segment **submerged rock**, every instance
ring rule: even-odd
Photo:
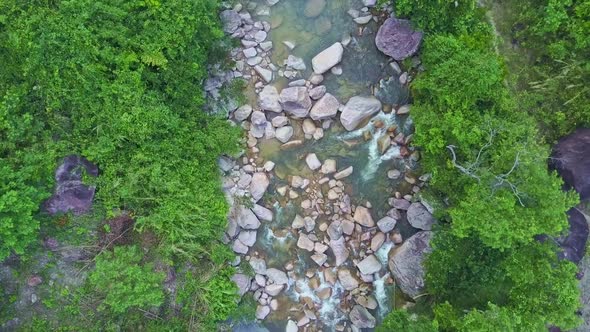
[[[388,18],[379,29],[375,41],[377,48],[384,53],[398,61],[406,59],[416,53],[420,45],[422,38],[422,33],[413,30],[410,21],[401,19],[392,18]]]
[[[306,3],[304,10],[304,15],[309,18],[314,18],[318,16],[322,13],[326,6],[326,0],[308,0]]]
[[[343,108],[340,120],[345,129],[349,131],[356,129],[359,124],[368,118],[381,111],[382,105],[380,101],[373,97],[366,97],[356,96],[351,98]]]
[[[312,59],[312,63],[313,69],[316,74],[322,74],[328,71],[337,64],[341,62],[344,50],[343,45],[339,42],[337,42],[331,46],[318,54]]]
[[[422,231],[417,233],[408,239],[398,248],[394,250],[389,262],[389,267],[395,279],[397,284],[404,293],[413,298],[421,294],[424,288],[424,268],[422,264],[426,254],[431,252],[430,242],[434,233],[430,231]]]

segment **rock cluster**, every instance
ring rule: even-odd
[[[406,217],[415,228],[430,230],[434,221],[427,206],[417,202],[414,196],[397,193],[389,201],[392,209],[380,219],[370,202],[352,203],[348,181],[359,173],[352,165],[340,164],[334,159],[322,159],[314,152],[301,156],[311,175],[291,174],[276,174],[274,162],[260,157],[262,140],[277,140],[282,150],[301,145],[307,140],[322,140],[325,131],[338,121],[348,131],[354,131],[384,109],[382,103],[374,97],[354,96],[343,104],[321,84],[325,75],[339,74],[343,70],[339,64],[345,54],[349,40],[335,43],[315,56],[311,62],[313,74],[306,79],[300,76],[308,67],[304,60],[290,53],[280,65],[271,62],[272,42],[268,38],[272,24],[264,21],[255,21],[249,11],[255,11],[258,17],[267,15],[278,0],[268,0],[262,5],[245,7],[240,5],[221,14],[225,32],[241,40],[241,47],[231,52],[237,66],[228,74],[215,76],[206,83],[208,93],[213,96],[226,77],[245,78],[255,87],[257,102],[230,108],[229,118],[245,131],[247,150],[237,158],[221,157],[218,166],[224,174],[223,189],[231,206],[224,239],[239,256],[234,265],[249,264],[254,276],[239,272],[233,278],[241,296],[250,291],[258,303],[256,318],[263,320],[277,311],[290,313],[286,331],[312,328],[312,324],[321,323],[321,310],[323,303],[334,297],[340,301],[338,308],[348,319],[335,327],[338,331],[374,328],[377,320],[370,311],[378,308],[373,282],[383,280],[392,285],[393,277],[410,296],[420,291],[420,283],[408,276],[408,264],[417,263],[413,276],[420,277],[420,262],[428,247],[420,245],[430,240],[403,242],[401,235],[395,228],[398,221]],[[286,229],[272,228],[273,232],[292,235],[297,256],[283,266],[276,266],[257,245],[261,225],[274,222],[271,206],[287,202],[301,208]],[[393,145],[405,150],[399,158],[419,159],[406,147],[412,139],[389,127],[379,143],[382,154]],[[387,174],[390,179],[408,182],[414,193],[418,193],[427,178],[416,179],[402,170],[393,169]],[[304,13],[309,17],[320,16],[326,1],[308,0]],[[358,25],[367,24],[375,18],[366,10],[349,13]],[[299,303],[286,304],[278,299],[286,294],[298,294]],[[310,266],[302,273],[297,267],[301,264],[297,257],[309,258]],[[279,87],[272,84],[280,76],[290,80],[287,86]],[[411,108],[407,105],[398,105],[398,114],[407,114]],[[286,39],[284,43],[290,50],[296,46]],[[366,6],[375,6],[375,1],[364,0]],[[276,177],[289,182],[275,185]],[[390,248],[398,250],[387,259]]]

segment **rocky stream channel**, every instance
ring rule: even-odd
[[[205,84],[209,98],[216,99],[222,86],[235,78],[247,81],[245,105],[227,105],[230,119],[244,130],[245,148],[241,156],[219,158],[219,165],[224,174],[223,189],[231,206],[225,240],[240,257],[234,263],[240,272],[233,277],[241,297],[250,292],[257,302],[256,322],[236,323],[234,331],[357,331],[374,328],[392,308],[412,305],[412,298],[420,295],[423,287],[422,257],[428,250],[433,222],[432,208],[420,199],[420,192],[429,176],[419,174],[419,153],[411,146],[413,127],[409,114],[411,109],[408,85],[412,78],[400,62],[407,58],[415,70],[421,63],[415,56],[423,35],[412,30],[408,21],[394,19],[388,11],[375,8],[375,0],[259,0],[239,3],[221,13],[225,32],[240,41],[240,46],[231,52],[236,67],[229,71],[218,70]]]

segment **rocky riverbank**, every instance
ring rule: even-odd
[[[428,204],[420,202],[417,195],[428,179],[427,175],[416,178],[407,168],[392,169],[378,176],[403,183],[408,192],[396,191],[388,200],[388,211],[374,211],[372,202],[353,196],[350,179],[363,176],[365,171],[332,159],[321,160],[313,149],[300,157],[305,161],[305,174],[277,174],[275,167],[278,160],[264,160],[264,142],[277,140],[281,151],[286,151],[322,140],[326,134],[338,127],[349,132],[361,131],[365,141],[374,140],[378,155],[389,155],[404,164],[416,163],[420,156],[411,145],[412,134],[404,134],[392,118],[408,116],[412,106],[370,95],[356,95],[345,101],[339,99],[322,84],[328,75],[340,75],[347,69],[340,65],[354,38],[347,35],[315,55],[309,63],[292,54],[287,54],[281,63],[272,63],[274,46],[268,35],[280,24],[273,20],[272,11],[278,0],[263,3],[249,2],[238,5],[221,13],[225,32],[240,40],[241,47],[232,51],[235,69],[210,78],[206,85],[208,93],[213,97],[224,82],[237,78],[246,79],[257,95],[255,102],[230,109],[230,119],[244,130],[246,150],[239,158],[221,157],[219,164],[224,176],[223,188],[231,205],[225,240],[240,257],[235,263],[242,272],[233,276],[241,295],[251,292],[258,303],[255,318],[281,320],[286,326],[286,331],[333,329],[341,332],[375,327],[379,313],[388,310],[390,305],[383,292],[383,284],[395,284],[409,297],[419,296],[424,286],[421,264],[424,254],[428,252],[432,226],[435,222]],[[387,64],[398,74],[381,82],[381,89],[387,89],[387,83],[406,86],[412,77],[396,62],[412,56],[419,47],[421,34],[412,31],[406,21],[389,18],[381,25],[375,42],[381,51],[394,58]],[[272,233],[295,239],[290,258],[280,266],[270,259],[274,253],[259,250],[256,244],[262,240],[261,230],[264,224],[272,225]],[[360,37],[367,23],[381,21],[381,12],[371,9],[375,1],[364,1],[363,8],[349,10],[350,19],[357,23]],[[276,206],[296,206],[297,212],[292,220],[281,226],[277,223]],[[327,5],[323,0],[308,0],[303,13],[308,17],[318,17]],[[401,220],[407,221],[415,230],[414,235],[404,240],[397,226]],[[297,45],[285,39],[282,44],[292,51]],[[277,80],[286,80],[287,84],[277,84]],[[312,67],[313,73],[303,76]]]

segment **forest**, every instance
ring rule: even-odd
[[[0,237],[0,258],[3,268],[0,273],[0,331],[231,331],[232,322],[255,320],[256,299],[241,296],[232,278],[237,272],[253,276],[257,274],[242,265],[224,238],[230,206],[224,193],[218,162],[219,156],[241,156],[247,144],[240,126],[228,121],[228,113],[211,111],[206,104],[205,83],[213,67],[227,69],[235,66],[229,54],[240,42],[225,33],[219,13],[235,6],[215,0],[51,0],[1,0],[0,5]],[[432,252],[424,259],[426,293],[409,308],[394,308],[375,329],[379,331],[544,331],[553,326],[567,332],[582,324],[577,264],[557,258],[559,249],[551,240],[540,240],[540,236],[558,236],[568,229],[567,211],[581,201],[576,191],[563,191],[563,180],[547,167],[552,145],[578,128],[590,127],[590,0],[499,0],[482,2],[471,0],[380,0],[378,8],[392,7],[397,17],[409,19],[424,36],[419,54],[423,70],[404,62],[413,79],[409,86],[413,102],[411,114],[415,128],[412,144],[421,152],[421,170],[433,176],[422,194],[437,205]],[[80,214],[68,210],[50,214],[44,207],[57,185],[55,170],[66,156],[79,155],[98,167],[98,175],[81,168],[81,183],[96,189],[91,212]],[[41,298],[33,311],[20,306],[21,287],[7,282],[6,272],[30,287],[36,274],[40,280],[35,295]],[[65,244],[60,250],[79,249],[85,256],[74,264],[64,263],[64,252],[48,250],[52,241]],[[240,86],[227,86],[221,97],[245,101]]]

